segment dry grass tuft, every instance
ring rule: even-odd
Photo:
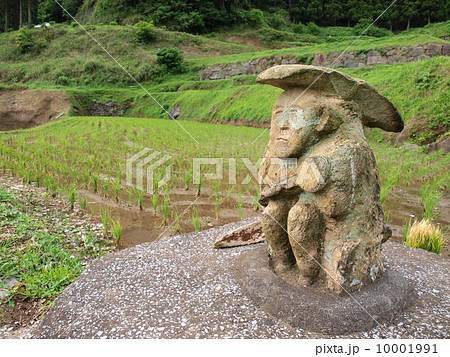
[[[435,253],[440,254],[445,241],[444,237],[444,233],[440,226],[436,225],[429,220],[423,219],[420,221],[415,220],[411,226],[411,222],[407,222],[404,229],[403,236],[403,243],[411,247],[423,249]]]

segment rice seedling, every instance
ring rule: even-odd
[[[89,185],[89,179],[90,177],[89,172],[84,172],[82,175],[82,180],[85,187],[87,189]]]
[[[79,198],[79,202],[80,208],[84,211],[86,210],[87,204],[87,197],[85,196],[83,196]]]
[[[200,231],[201,227],[201,219],[199,215],[198,210],[194,207],[192,211],[192,219],[195,231],[197,232]]]
[[[173,218],[172,226],[175,231],[177,233],[181,231],[181,220],[183,215],[179,215],[178,208],[175,206],[174,206],[171,212],[172,220]]]
[[[76,189],[74,188],[70,188],[67,193],[67,198],[69,202],[70,206],[70,210],[74,211],[74,207],[76,198]]]
[[[110,227],[110,223],[111,219],[110,216],[111,210],[108,208],[103,208],[100,210],[101,220],[104,230],[104,234],[107,235]]]
[[[202,182],[202,178],[200,175],[199,181],[197,185],[197,188],[196,197],[199,197],[201,193]]]
[[[144,195],[143,191],[136,188],[135,187],[134,192],[136,200],[138,206],[141,211],[143,210],[143,201]]]
[[[152,197],[152,202],[153,208],[156,213],[157,210],[159,197],[158,193],[154,193],[154,195]]]
[[[108,196],[109,186],[109,181],[107,180],[103,180],[102,184],[102,188],[104,197],[107,197]]]
[[[240,219],[241,221],[243,218],[243,201],[241,192],[238,193],[237,203],[237,207]]]
[[[130,202],[132,202],[133,198],[133,191],[131,189],[127,189],[126,193],[127,195],[127,200]]]
[[[114,239],[114,246],[117,248],[119,248],[122,237],[122,227],[120,222],[118,219],[117,221],[111,220],[111,225],[110,223],[111,228],[111,232]]]
[[[442,195],[439,191],[439,181],[435,181],[431,183],[427,182],[422,188],[421,193],[421,201],[424,211],[424,219],[432,221],[439,215],[439,211],[437,207],[438,202],[442,199]]]
[[[35,179],[36,187],[40,187],[41,177],[41,173],[39,172],[38,171],[35,175]]]
[[[163,202],[162,209],[161,207],[161,211],[163,218],[163,223],[162,221],[163,226],[167,226],[170,212],[169,205],[170,204],[169,199],[170,198],[166,197]]]
[[[116,202],[119,202],[120,191],[121,187],[120,184],[120,180],[117,178],[115,178],[112,182],[112,184],[115,195]]]
[[[260,207],[259,203],[260,197],[260,190],[258,184],[254,185],[253,206],[253,210],[256,212],[258,211]]]
[[[93,189],[96,194],[98,191],[98,186],[99,180],[98,176],[94,175],[92,178],[93,185]]]
[[[403,242],[404,244],[414,248],[418,248],[422,249],[439,254],[440,254],[445,241],[443,232],[441,228],[433,223],[427,219],[423,219],[420,221],[415,220],[413,224],[411,224],[411,221],[405,223],[403,234]]]

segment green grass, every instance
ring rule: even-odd
[[[366,80],[387,96],[398,108],[406,123],[414,117],[421,123],[420,130],[413,130],[411,140],[420,143],[432,141],[447,131],[450,124],[450,93],[449,89],[450,79],[448,72],[450,61],[449,57],[438,57],[418,62],[353,69],[340,69],[352,76]],[[240,76],[229,79],[213,81],[195,81],[186,76],[182,79],[170,78],[164,83],[147,87],[150,93],[168,110],[175,105],[181,105],[180,119],[213,122],[235,122],[252,124],[269,123],[273,104],[282,90],[271,86],[258,84],[255,76]],[[72,89],[68,91],[70,98],[77,98],[74,111],[85,114],[93,97],[99,100],[114,100],[124,105],[126,115],[134,117],[138,116],[167,118],[167,113],[146,94],[142,90],[126,88],[122,89]],[[382,141],[387,134],[379,130],[372,134]]]
[[[15,42],[16,31],[0,35],[0,73],[3,84],[43,88],[58,86],[83,87],[125,87],[135,84],[81,28],[62,25],[57,25],[51,28],[33,29],[35,47],[28,53],[21,53]],[[158,29],[155,41],[148,44],[141,44],[134,41],[135,31],[131,26],[91,26],[86,27],[98,41],[132,74],[138,78],[147,64],[154,65],[156,53],[160,48],[173,46],[184,50],[191,76],[195,76],[196,70],[212,64],[246,61],[271,55],[288,55],[303,56],[307,54],[324,53],[345,50],[357,36],[351,36],[345,28],[327,28],[322,32],[323,41],[334,41],[311,44],[314,37],[300,37],[295,46],[276,50],[258,47],[222,40],[232,34],[226,33],[216,37],[221,39],[216,39],[211,36],[198,36]],[[449,21],[420,29],[413,29],[394,36],[375,38],[363,36],[349,50],[361,51],[390,46],[407,46],[432,42],[449,42],[439,37],[449,35]],[[245,31],[244,35],[250,37],[255,36],[255,31]]]
[[[26,198],[26,202],[22,202],[19,197],[6,189],[1,188],[0,196],[0,283],[10,278],[16,278],[20,283],[10,292],[10,298],[16,295],[20,295],[32,298],[49,298],[60,293],[69,284],[84,270],[84,260],[103,254],[102,250],[105,243],[101,241],[87,229],[86,233],[77,237],[73,234],[69,238],[66,232],[73,231],[72,221],[63,218],[58,225],[52,219],[53,215],[44,215],[40,212],[41,206]]]
[[[230,196],[228,192],[230,188],[236,193],[258,196],[259,192],[257,185],[238,185],[234,187],[228,184],[228,158],[237,158],[237,183],[241,182],[249,172],[240,158],[249,158],[253,163],[263,156],[268,140],[269,131],[257,128],[222,125],[186,121],[178,122],[199,141],[199,145],[173,121],[163,119],[76,117],[50,123],[35,128],[20,131],[0,133],[0,167],[25,181],[35,182],[36,174],[41,176],[48,193],[65,190],[67,186],[86,190],[85,174],[98,178],[97,188],[114,176],[121,192],[127,192],[125,185],[126,176],[125,164],[127,159],[145,147],[169,154],[171,158],[168,163],[172,165],[172,177],[168,187],[164,187],[164,192],[158,191],[151,197],[139,192],[138,206],[142,208],[146,201],[148,206],[161,207],[159,214],[163,214],[166,222],[169,215],[168,194],[175,190],[185,190],[186,184],[185,177],[192,172],[192,159],[198,157],[224,157],[224,170],[225,176],[219,186],[214,181],[202,178],[201,193],[213,196],[220,186],[221,195],[217,195],[213,203],[220,211],[223,197]],[[448,182],[450,156],[441,152],[425,153],[420,150],[412,150],[404,147],[396,148],[372,138],[371,142],[379,165],[382,195],[383,201],[392,189],[414,186],[422,187],[428,182]],[[104,193],[111,201],[115,201],[117,196],[112,187]],[[107,231],[110,221],[108,212],[104,212],[103,223]],[[233,207],[239,206],[239,196],[231,198]],[[129,195],[130,205],[136,207],[136,197]],[[91,180],[86,188],[94,192],[96,188]],[[445,195],[449,188],[443,185],[440,192]],[[165,173],[163,168],[155,173],[155,177]],[[53,178],[56,188],[49,184],[49,177]],[[127,195],[123,194],[121,200],[127,201]],[[262,137],[253,144],[251,143],[263,133]],[[213,165],[204,170],[214,170]],[[163,194],[164,200],[157,200]]]

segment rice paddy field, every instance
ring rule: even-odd
[[[269,132],[261,128],[256,128],[184,121],[179,122],[161,119],[139,118],[73,117],[29,129],[0,133],[0,169],[6,174],[20,178],[23,182],[46,188],[48,201],[58,196],[66,201],[68,209],[77,208],[97,215],[119,241],[119,246],[126,247],[154,240],[162,236],[204,229],[256,215],[259,208],[253,198],[259,199],[259,186],[249,169],[263,156],[268,140]],[[376,136],[371,140],[380,170],[381,196],[387,218],[395,225],[401,227],[409,217],[423,217],[428,206],[437,222],[447,226],[449,203],[441,197],[448,197],[450,156],[441,152],[425,153],[421,148],[395,147],[376,141]],[[151,195],[147,187],[136,187],[136,173],[127,181],[127,160],[145,148],[149,149],[147,155],[167,155],[168,161],[154,172],[154,186]],[[223,176],[219,179],[207,178],[216,172],[216,165],[202,165],[200,182],[194,180],[193,163],[195,158],[223,158]],[[171,169],[170,181],[158,187],[157,183],[164,178],[168,165]],[[236,176],[232,173],[236,161]]]

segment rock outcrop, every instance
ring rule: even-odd
[[[210,80],[225,79],[240,75],[253,75],[258,74],[271,67],[276,65],[289,64],[309,64],[319,66],[339,68],[353,68],[371,66],[382,64],[390,64],[414,62],[426,59],[435,56],[450,56],[450,44],[436,43],[431,43],[424,45],[389,47],[385,47],[368,51],[350,51],[340,57],[341,52],[335,51],[328,54],[320,53],[300,56],[288,55],[273,55],[268,57],[256,59],[244,62],[212,65],[197,72],[201,80]]]

